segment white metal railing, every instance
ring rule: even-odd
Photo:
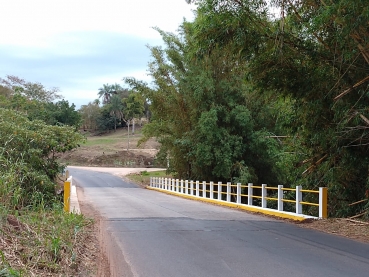
[[[265,183],[260,186],[256,186],[251,183],[244,185],[240,183],[232,184],[229,182],[226,184],[202,181],[204,182],[155,177],[150,177],[150,187],[175,193],[189,195],[193,197],[209,199],[216,201],[234,203],[238,205],[252,206],[262,209],[269,209],[268,204],[277,208],[273,209],[284,214],[284,203],[292,203],[295,207],[295,215],[302,215],[302,205],[317,206],[319,210],[319,218],[327,218],[327,188],[321,187],[317,190],[305,190],[300,186],[293,188],[284,188],[281,184],[277,187],[268,187]],[[308,194],[316,202],[304,201]],[[256,189],[260,193],[254,193]],[[272,205],[271,204],[276,201],[276,204]],[[258,201],[258,205],[254,204]]]

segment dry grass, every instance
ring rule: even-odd
[[[328,233],[337,235],[364,242],[369,243],[369,221],[359,220],[352,221],[344,218],[331,218],[333,219],[315,220],[310,222],[302,223],[301,224],[302,227],[310,228]]]
[[[128,145],[128,138],[127,129],[118,129],[115,133],[114,131],[100,136],[88,136],[86,143],[82,145],[79,148],[64,154],[60,157],[60,161],[69,165],[88,166],[123,167],[133,167],[137,166],[142,167],[154,165],[154,158],[158,151],[159,145],[155,140],[151,139],[143,145],[137,146],[138,141],[142,138],[141,129],[139,126],[136,130],[135,136],[130,134],[129,142],[129,151],[127,151]]]
[[[49,211],[34,211],[20,212],[20,216],[8,215],[2,218],[0,229],[0,250],[1,258],[0,265],[1,267],[0,276],[94,276],[95,266],[95,260],[94,253],[98,253],[96,247],[93,226],[93,222],[80,215],[72,214],[66,214],[62,210],[57,209]]]

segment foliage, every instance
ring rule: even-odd
[[[113,89],[109,84],[104,84],[103,87],[99,88],[98,93],[99,98],[100,98],[104,99],[102,101],[103,104],[108,104],[112,95],[114,90]]]
[[[45,122],[51,125],[66,125],[75,127],[76,130],[80,127],[81,123],[81,117],[79,113],[75,109],[75,104],[69,105],[69,102],[63,99],[63,100],[56,102],[57,103],[50,102],[46,104],[47,115]]]
[[[122,99],[123,107],[122,105],[123,111],[123,116],[126,121],[129,121],[136,117],[141,117],[144,113],[144,101],[142,95],[132,92],[127,96],[129,97]]]
[[[50,204],[55,194],[54,187],[54,182],[57,175],[62,169],[57,160],[58,154],[72,149],[78,147],[83,140],[82,136],[75,132],[73,128],[65,126],[51,126],[46,124],[42,121],[36,120],[31,121],[26,117],[18,112],[0,108],[0,146],[0,160],[1,164],[0,169],[1,179],[3,191],[1,197],[8,200],[2,202],[5,206],[6,203],[21,207],[34,204],[34,197],[40,196],[41,201]]]
[[[195,1],[198,5],[198,12],[193,29],[194,47],[192,51],[194,57],[205,59],[213,51],[232,49],[232,53],[239,56],[239,62],[248,64],[249,70],[248,78],[262,91],[273,91],[277,94],[292,98],[294,114],[288,122],[290,126],[290,133],[294,138],[291,150],[297,150],[290,161],[296,161],[295,165],[304,169],[294,168],[290,178],[294,180],[294,185],[300,184],[312,188],[325,185],[329,188],[330,214],[341,216],[360,211],[361,206],[347,206],[351,203],[364,198],[368,189],[368,171],[369,161],[367,156],[369,133],[367,86],[369,65],[369,53],[367,49],[369,34],[366,28],[368,17],[366,0],[356,1],[341,0],[337,1],[273,1],[274,5],[281,9],[281,17],[276,20],[271,19],[267,1],[258,0],[228,1],[211,0]]]
[[[152,118],[151,122],[143,128],[146,138],[157,137],[162,146],[158,157],[163,160],[169,158],[171,169],[182,178],[193,178],[207,180],[236,180],[249,175],[249,181],[261,181],[275,184],[279,181],[278,171],[275,165],[278,155],[279,147],[275,140],[265,139],[268,134],[265,128],[268,124],[263,124],[263,120],[259,119],[257,125],[252,115],[257,117],[258,113],[248,101],[253,97],[248,95],[250,83],[245,81],[247,74],[247,67],[239,63],[228,49],[214,52],[201,61],[192,59],[190,54],[193,46],[190,36],[193,31],[191,24],[185,24],[181,28],[182,35],[178,36],[158,30],[163,38],[166,48],[156,47],[150,47],[153,59],[149,66],[149,71],[154,80],[155,87],[149,87],[144,83],[127,77],[126,82],[130,84],[132,89],[139,92],[149,99],[151,104]],[[264,112],[260,116],[267,116]],[[274,113],[270,107],[269,112]]]
[[[80,272],[87,272],[86,263],[85,258],[86,244],[91,238],[92,221],[81,215],[65,213],[60,205],[56,205],[52,210],[39,208],[37,211],[27,211],[23,210],[21,215],[17,216],[9,215],[1,218],[1,228],[2,238],[1,245],[0,276],[78,276]],[[10,219],[18,224],[18,228],[5,222]]]
[[[80,109],[79,108],[79,113],[81,117],[81,121],[82,121],[81,125],[83,129],[89,129],[96,130],[97,128],[97,121],[100,115],[100,108],[98,104],[99,103],[94,102],[94,103],[89,102],[87,105],[82,105]]]
[[[100,109],[100,113],[96,120],[96,125],[98,130],[104,132],[114,129],[115,123],[115,119],[111,116],[110,112],[109,107],[107,104]]]
[[[114,118],[114,130],[116,131],[117,124],[117,120],[122,120],[123,118],[123,111],[122,113],[123,108],[123,104],[121,98],[117,95],[113,95],[110,100],[110,102],[108,108],[110,112],[110,116],[111,114]]]
[[[2,238],[0,245],[0,276],[41,276],[55,274],[71,276],[81,271],[83,257],[80,253],[88,234],[85,230],[91,223],[82,216],[64,213],[60,200],[56,193],[56,183],[58,174],[63,170],[64,166],[58,163],[58,154],[65,152],[77,147],[84,139],[76,130],[80,123],[80,117],[72,103],[71,107],[68,101],[50,102],[60,97],[56,94],[57,89],[47,90],[41,84],[28,82],[13,76],[7,76],[0,87],[0,230]]]
[[[58,93],[60,89],[56,88],[46,89],[41,83],[36,83],[28,82],[16,76],[9,75],[4,79],[0,78],[0,82],[2,86],[2,91],[6,90],[8,95],[20,94],[20,95],[24,96],[29,100],[35,100],[43,102],[51,102],[62,97]]]
[[[63,99],[56,102],[51,102],[51,99],[59,98],[59,95],[55,95],[53,91],[47,91],[41,88],[43,86],[39,84],[33,84],[22,80],[16,77],[7,76],[12,80],[18,80],[19,83],[24,84],[25,88],[17,86],[3,87],[3,88],[10,93],[4,93],[4,97],[0,98],[0,107],[24,112],[30,120],[41,120],[50,125],[65,125],[74,126],[77,130],[82,122],[79,114],[75,109],[75,104],[69,105],[69,102]],[[34,92],[31,97],[27,91],[28,86],[34,86],[39,87],[39,93]],[[10,83],[9,81],[2,80],[3,82]]]

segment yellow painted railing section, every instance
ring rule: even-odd
[[[71,186],[71,182],[69,181],[65,181],[64,184],[64,211],[66,212],[70,212],[70,198]]]
[[[64,181],[64,196],[63,200],[64,204],[64,211],[66,212],[70,212],[70,206],[71,188],[71,181],[69,180],[70,174],[68,170],[67,169],[65,173],[62,177],[62,178]]]
[[[226,183],[228,184],[209,182],[210,183],[204,182],[164,178],[154,177],[150,178],[150,187],[193,197],[215,201],[233,203],[238,205],[249,206],[253,208],[259,208],[268,210],[272,210],[266,206],[268,206],[268,201],[277,201],[277,207],[276,211],[283,213],[287,213],[289,212],[284,212],[283,203],[291,203],[295,204],[295,214],[304,216],[302,213],[302,205],[314,206],[319,208],[319,218],[327,218],[327,202],[328,197],[327,192],[327,188],[323,187],[319,188],[319,190],[304,190],[300,185],[295,188],[285,188],[281,185],[277,187],[268,187],[265,183],[260,186],[256,186],[251,183],[246,185]],[[315,198],[317,202],[304,201],[305,196],[310,194],[317,195]],[[288,192],[290,196],[294,196],[295,199],[287,199],[283,196]],[[260,206],[253,205],[255,199],[260,199]],[[258,195],[254,194],[255,189],[259,190]],[[270,195],[269,191],[275,191],[274,195]]]

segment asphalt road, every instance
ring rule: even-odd
[[[110,259],[116,259],[115,265],[125,272],[114,273],[118,276],[167,277],[199,277],[203,276],[218,277],[248,276],[253,277],[320,276],[329,277],[369,277],[369,245],[308,229],[301,228],[294,224],[227,208],[181,198],[141,188],[110,174],[74,169],[69,169],[78,186],[83,187],[85,198],[106,218],[107,226],[106,232],[111,235],[114,251]]]

